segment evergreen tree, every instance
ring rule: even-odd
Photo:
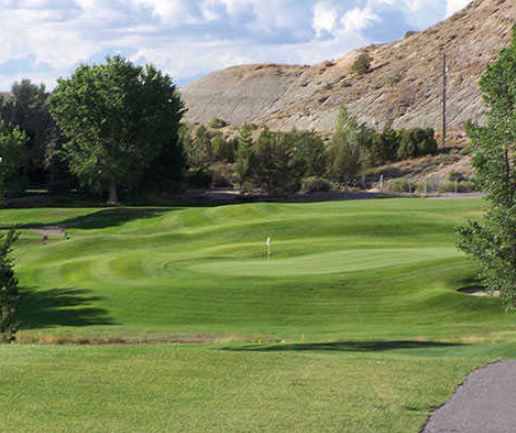
[[[20,298],[18,287],[18,283],[13,270],[13,263],[11,255],[12,250],[12,246],[15,241],[17,236],[15,232],[11,229],[3,238],[3,242],[0,248],[0,343],[10,343],[14,341],[17,330],[17,325],[15,319],[16,308],[19,302]]]
[[[242,185],[246,180],[248,180],[250,168],[250,162],[253,151],[253,127],[248,123],[246,123],[240,128],[238,140],[238,145],[236,153],[236,169],[240,184]]]

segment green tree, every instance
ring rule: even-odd
[[[233,140],[229,139],[225,139],[223,133],[219,131],[211,138],[211,146],[213,150],[215,160],[231,163],[235,161],[235,152]]]
[[[298,162],[298,166],[303,177],[319,177],[324,176],[327,165],[327,154],[323,140],[314,131],[300,131],[294,130],[288,133],[295,149],[295,157]]]
[[[214,157],[212,144],[207,129],[203,124],[195,130],[194,137],[189,142],[189,148],[187,148],[188,158],[188,163],[189,167],[195,170],[206,170],[212,164]]]
[[[392,127],[393,121],[388,119],[381,133],[375,134],[369,156],[369,164],[372,166],[376,166],[391,162],[396,161],[398,156],[398,150],[400,143],[400,138],[398,132]]]
[[[27,138],[23,150],[24,158],[21,164],[22,169],[20,173],[24,175],[26,181],[40,184],[46,182],[47,170],[46,158],[47,152],[47,147],[51,144],[54,134],[55,125],[51,118],[47,104],[48,95],[43,84],[37,85],[25,79],[14,84],[9,95],[0,111],[2,119],[11,127],[17,127],[24,131]]]
[[[471,151],[478,184],[485,194],[488,205],[483,221],[470,221],[458,230],[458,246],[480,263],[480,275],[486,287],[491,291],[500,291],[505,306],[509,309],[516,309],[516,25],[513,30],[513,40],[511,46],[501,51],[498,61],[487,69],[479,83],[487,108],[487,123],[483,126],[470,124],[467,129],[472,142]]]
[[[17,190],[23,187],[24,182],[23,177],[23,170],[24,152],[26,141],[25,133],[21,131],[18,127],[8,127],[4,122],[0,120],[0,187],[5,191]]]
[[[435,139],[435,131],[431,128],[413,128],[411,129],[406,129],[399,131],[400,138],[400,142],[398,150],[398,159],[401,160],[409,159],[437,153],[438,149],[437,141]]]
[[[20,297],[18,286],[18,282],[14,273],[12,255],[12,248],[17,236],[13,229],[3,236],[3,241],[0,247],[0,343],[9,343],[14,342],[17,330],[17,326],[15,318],[16,310]]]
[[[302,171],[300,167],[299,161],[296,157],[296,150],[295,146],[296,142],[294,135],[280,132],[275,132],[265,129],[259,136],[254,147],[250,163],[252,176],[254,181],[266,190],[268,194],[283,194],[295,192],[299,189],[302,176]]]
[[[362,170],[364,159],[364,153],[368,146],[368,142],[371,138],[371,131],[366,128],[365,125],[360,125],[355,118],[349,115],[345,107],[342,107],[337,120],[336,130],[332,138],[329,154],[329,173],[334,180],[340,182],[347,182],[358,174]]]
[[[236,154],[236,169],[239,181],[241,185],[248,180],[250,169],[250,163],[253,151],[253,126],[246,122],[240,129],[237,141],[238,143]]]
[[[159,158],[164,148],[177,144],[179,124],[184,112],[184,107],[174,84],[168,75],[164,75],[151,65],[140,67],[119,56],[108,57],[105,64],[89,66],[80,65],[70,79],[60,79],[49,101],[52,116],[69,140],[62,146],[71,170],[83,184],[109,189],[109,203],[116,203],[118,199],[117,189],[119,185],[129,188],[136,187],[152,162]]]

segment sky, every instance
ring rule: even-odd
[[[270,63],[311,64],[340,57],[352,48],[399,39],[407,30],[421,30],[444,19],[467,5],[472,0],[0,0],[0,91],[8,91],[14,81],[29,78],[34,82],[44,82],[50,90],[54,87],[57,78],[69,76],[80,63],[100,63],[108,55],[121,54],[139,64],[152,63],[170,75],[179,86],[205,74],[225,67],[246,63]]]

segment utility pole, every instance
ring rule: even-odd
[[[442,135],[441,143],[441,147],[445,147],[446,143],[447,133],[447,76],[448,70],[447,61],[447,57],[445,53],[443,53],[443,58],[442,83],[443,87],[442,92],[442,128],[441,137]]]

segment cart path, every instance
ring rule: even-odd
[[[45,226],[41,227],[31,229],[35,232],[43,236],[64,236],[65,230],[66,229],[62,226]]]
[[[460,387],[447,403],[432,414],[422,433],[516,433],[516,360],[491,364],[472,373]]]

